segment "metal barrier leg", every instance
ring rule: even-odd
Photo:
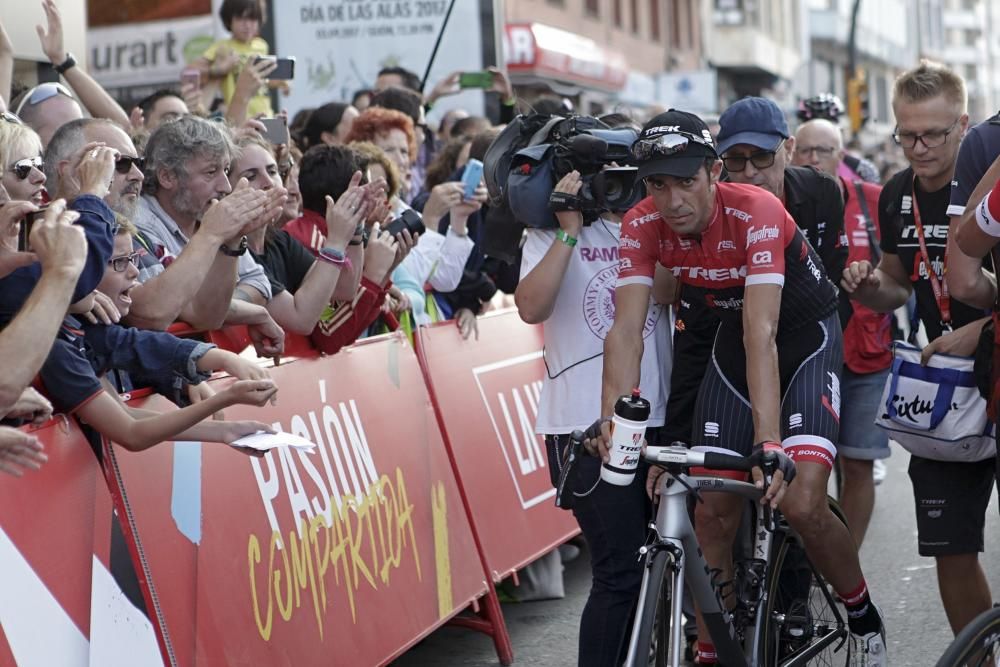
[[[475,616],[457,616],[449,621],[448,625],[467,628],[489,635],[493,640],[496,652],[500,663],[506,667],[513,663],[513,649],[503,616],[501,607],[495,589],[491,586],[486,595],[482,600],[483,604]]]

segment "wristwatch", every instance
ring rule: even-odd
[[[236,249],[231,249],[225,244],[220,245],[219,251],[225,255],[231,257],[239,257],[245,254],[248,249],[248,237],[245,235],[240,238],[239,243]]]
[[[73,67],[78,63],[72,53],[67,52],[65,60],[61,63],[57,65],[53,63],[53,69],[61,75]]]

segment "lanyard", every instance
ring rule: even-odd
[[[914,176],[912,191],[912,199],[914,222],[919,242],[922,259],[925,265],[931,285],[932,290],[940,312],[942,323],[947,325],[951,323],[950,302],[950,294],[946,283],[939,279],[932,266],[926,244],[925,237],[917,200],[916,176]],[[947,245],[943,261],[943,267],[942,276],[947,272]]]

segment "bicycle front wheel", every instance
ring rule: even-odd
[[[673,589],[674,557],[665,550],[659,550],[652,557],[645,574],[641,609],[642,616],[638,621],[635,644],[636,648],[635,658],[631,663],[631,667],[670,667],[670,638]]]
[[[989,665],[991,667],[1000,663],[1000,607],[995,607],[978,616],[965,628],[958,635],[937,663],[937,667],[977,667]]]

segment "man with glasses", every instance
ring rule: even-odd
[[[885,665],[885,642],[880,615],[872,603],[848,529],[828,509],[826,489],[836,450],[842,344],[835,287],[827,278],[817,254],[778,199],[756,187],[719,181],[722,169],[706,125],[695,115],[672,109],[648,122],[633,148],[634,161],[650,195],[625,215],[622,226],[615,322],[606,339],[601,415],[611,415],[616,398],[638,384],[643,329],[657,264],[661,264],[702,303],[717,314],[721,323],[696,402],[692,443],[696,449],[750,455],[760,461],[764,452],[775,455],[779,467],[762,501],[780,508],[801,537],[808,554],[847,605],[849,627],[862,665]],[[708,565],[721,570],[720,581],[732,577],[732,544],[741,519],[743,500],[726,494],[708,494],[696,506],[696,531]],[[717,661],[704,624],[699,625],[699,663],[712,664]],[[604,457],[611,434],[607,416],[600,421],[601,434],[592,443]],[[762,471],[756,466],[752,476],[763,489]],[[727,663],[732,656],[719,655]]]
[[[952,179],[961,141],[968,123],[965,83],[959,76],[943,66],[925,61],[903,74],[895,81],[892,103],[897,125],[894,136],[911,166],[894,175],[883,188],[879,203],[879,218],[883,225],[882,256],[876,267],[870,261],[852,261],[844,272],[842,286],[859,302],[876,311],[891,312],[915,292],[918,315],[930,343],[924,350],[924,359],[936,352],[964,355],[972,354],[984,320],[984,312],[954,298],[945,282],[949,228],[948,207]],[[920,556],[935,557],[940,594],[951,628],[956,633],[991,604],[991,593],[977,554],[983,550],[985,515],[994,479],[993,459],[970,463],[937,461],[911,455],[908,472],[913,484]]]
[[[892,330],[890,314],[874,312],[855,301],[844,329],[845,359],[841,387],[843,409],[838,447],[841,484],[840,502],[859,549],[869,524],[875,500],[874,461],[891,455],[886,431],[873,425],[891,361]],[[876,264],[880,254],[878,247],[879,232],[877,215],[880,186],[858,180],[849,181],[838,175],[844,151],[840,129],[831,121],[817,117],[798,126],[793,161],[799,165],[810,165],[836,179],[845,202],[844,222],[848,241],[849,261],[868,260]]]

